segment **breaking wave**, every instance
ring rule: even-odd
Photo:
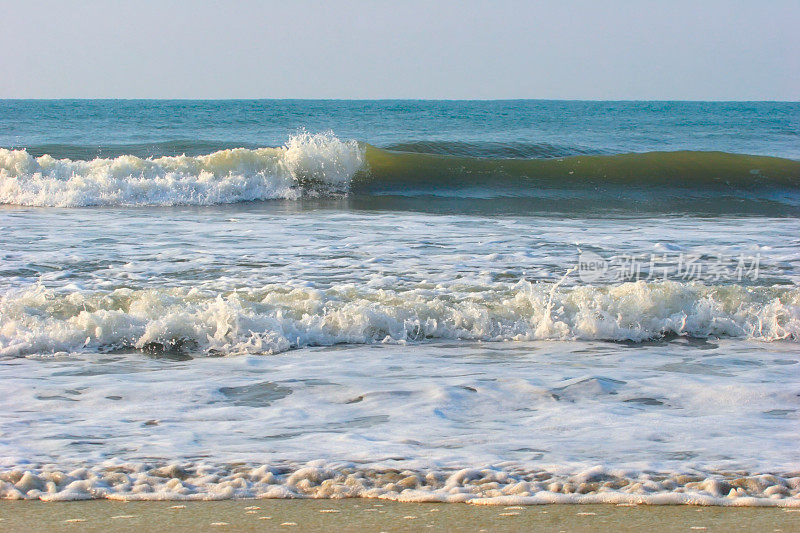
[[[435,194],[445,189],[450,197],[552,197],[553,190],[566,197],[586,196],[599,198],[599,205],[615,198],[631,202],[629,192],[649,194],[657,199],[690,197],[697,192],[707,198],[800,204],[800,162],[781,158],[717,152],[660,152],[605,155],[590,150],[537,144],[425,142],[404,143],[383,149],[352,140],[342,141],[331,133],[312,134],[304,132],[291,137],[284,146],[276,148],[226,148],[204,155],[172,155],[141,157],[132,154],[81,159],[56,158],[48,153],[35,157],[36,151],[0,149],[0,204],[58,207],[208,205],[272,199],[296,199],[309,196],[349,194],[358,195]],[[135,153],[169,153],[182,149],[195,154],[199,147],[187,141],[174,141],[148,149],[135,144],[128,147]],[[90,155],[89,147],[52,146],[53,151]],[[225,146],[204,141],[199,148],[212,149]],[[118,147],[100,153],[116,154],[122,148]]]
[[[800,289],[787,287],[708,286],[697,283],[659,282],[634,282],[602,287],[585,286],[569,287],[523,281],[516,284],[484,286],[422,285],[401,291],[363,288],[348,284],[321,290],[281,285],[223,293],[180,288],[57,293],[40,286],[5,293],[0,299],[0,355],[10,357],[63,352],[99,352],[119,349],[223,355],[277,353],[298,347],[341,344],[402,343],[435,339],[502,340],[572,340],[645,341],[674,335],[694,337],[736,337],[763,341],[800,340]]]
[[[242,148],[221,150],[204,156],[170,156],[154,158],[142,158],[131,155],[87,160],[56,159],[49,155],[34,157],[24,150],[0,149],[0,203],[20,205],[72,207],[85,206],[129,206],[208,205],[280,198],[295,199],[305,194],[342,193],[347,191],[351,178],[363,164],[363,151],[355,141],[341,141],[330,133],[316,134],[304,133],[291,137],[284,147],[251,149]]]

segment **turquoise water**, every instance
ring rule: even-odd
[[[47,145],[68,145],[76,148],[52,153],[56,158],[130,153],[136,155],[198,155],[223,147],[279,146],[301,128],[314,132],[333,130],[341,139],[354,139],[386,148],[417,142],[437,142],[491,144],[553,145],[566,155],[583,150],[606,153],[688,150],[719,151],[800,159],[800,104],[763,102],[573,102],[551,101],[269,101],[95,101],[0,101],[0,147],[25,147],[39,156]]]
[[[0,106],[0,453],[0,496],[50,499],[359,496],[397,499],[518,503],[586,501],[797,506],[800,481],[795,439],[800,425],[800,289],[800,103],[287,101],[1,101]]]

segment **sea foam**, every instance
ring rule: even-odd
[[[22,150],[0,149],[0,203],[33,206],[77,207],[82,206],[206,205],[281,198],[295,199],[307,194],[346,192],[353,176],[364,164],[363,151],[355,141],[341,141],[331,133],[312,134],[304,132],[290,138],[283,147],[251,149],[242,148],[223,150],[197,157],[184,156],[141,158],[132,155],[86,160],[55,159],[47,154],[37,158]]]
[[[434,286],[422,285],[401,290],[378,289],[342,284],[323,290],[299,286],[276,285],[225,292],[182,288],[164,289],[54,292],[40,285],[5,293],[0,299],[0,355],[13,356],[70,351],[102,351],[110,349],[175,350],[220,354],[277,353],[298,347],[340,344],[402,343],[429,339],[506,340],[579,340],[644,341],[670,335],[697,337],[730,337],[768,341],[800,339],[800,289],[783,287],[708,286],[698,283],[660,282],[634,282],[608,286],[560,287],[556,284],[523,282],[469,287],[447,282]]]
[[[110,463],[71,470],[53,464],[31,469],[11,469],[0,472],[0,499],[36,499],[46,501],[105,499],[130,501],[153,500],[216,500],[238,498],[365,498],[411,502],[457,502],[484,505],[525,505],[567,503],[595,504],[602,503],[625,504],[748,506],[800,508],[800,477],[795,473],[784,475],[745,473],[738,474],[701,472],[677,473],[640,472],[608,469],[597,466],[574,472],[489,467],[454,470],[414,470],[359,468],[355,465],[344,466],[317,461],[292,465],[227,465],[170,463],[162,464]]]

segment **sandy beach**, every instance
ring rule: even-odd
[[[195,502],[123,502],[103,500],[49,503],[30,501],[8,501],[0,503],[0,528],[7,532],[30,531],[33,523],[39,531],[95,531],[118,532],[148,530],[168,523],[170,531],[290,531],[294,530],[373,531],[518,531],[522,530],[579,532],[584,531],[638,531],[657,527],[661,532],[696,531],[796,531],[800,529],[800,511],[795,509],[674,506],[554,505],[530,506],[480,506],[460,504],[419,504],[353,499],[349,500],[238,500]]]

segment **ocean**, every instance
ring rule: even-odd
[[[204,101],[0,100],[0,497],[50,500],[350,497],[499,504],[568,503],[759,505],[800,507],[800,103],[744,102],[394,101]]]

